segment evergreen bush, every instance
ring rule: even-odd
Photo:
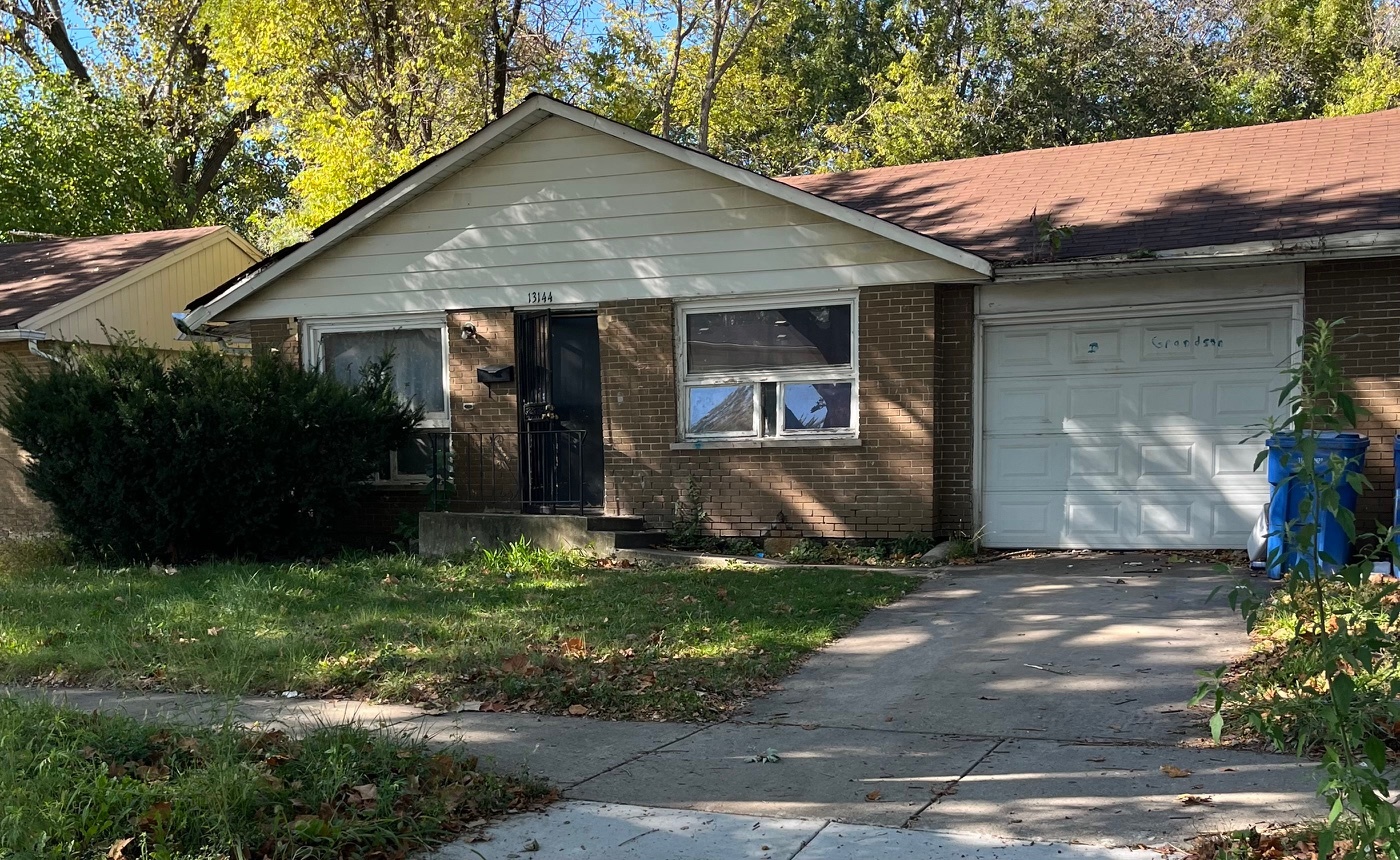
[[[208,557],[285,557],[325,552],[387,454],[410,438],[422,411],[397,399],[387,359],[373,364],[354,387],[267,355],[248,361],[201,346],[172,356],[122,337],[109,346],[68,345],[56,349],[57,362],[37,371],[13,362],[6,371],[10,392],[0,403],[0,423],[32,457],[24,476],[34,493],[53,507],[58,525],[79,550],[111,559],[182,561]]]

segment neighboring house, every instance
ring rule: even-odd
[[[188,348],[171,323],[171,312],[262,258],[261,253],[227,227],[204,227],[74,239],[57,239],[0,245],[0,361],[16,359],[39,368],[48,362],[43,351],[51,341],[107,343],[107,333],[131,332],[153,346],[168,350]],[[0,429],[0,536],[41,531],[49,524],[47,507],[28,492],[21,471],[23,454]]]
[[[425,163],[320,227],[309,241],[281,252],[190,305],[189,325],[248,330],[256,348],[276,348],[349,379],[364,359],[394,348],[403,392],[426,405],[425,433],[449,431],[458,504],[578,503],[664,527],[693,483],[716,533],[861,538],[981,530],[989,546],[1240,548],[1269,491],[1244,437],[1275,408],[1275,392],[1305,318],[1347,318],[1359,338],[1344,346],[1346,369],[1358,379],[1374,444],[1367,471],[1379,487],[1362,502],[1362,521],[1389,520],[1390,438],[1400,420],[1394,384],[1400,370],[1400,111],[1154,138],[848,173],[771,180],[537,94],[466,142]],[[386,488],[423,479],[440,461],[422,448],[398,452],[383,473]]]

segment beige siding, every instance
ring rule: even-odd
[[[965,270],[910,248],[566,120],[547,119],[240,304],[230,318],[353,315],[534,304],[543,291],[551,304],[787,290],[795,291],[906,282],[940,281],[966,274]]]
[[[41,326],[52,339],[101,343],[108,342],[102,326],[118,332],[133,332],[144,341],[164,349],[185,348],[189,343],[177,340],[171,314],[183,310],[190,301],[228,280],[248,267],[256,259],[232,239],[220,237],[209,243],[201,242],[190,252],[173,251],[170,264],[148,267],[150,271],[115,290]]]

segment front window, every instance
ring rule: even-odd
[[[370,362],[389,355],[394,375],[394,386],[401,399],[422,406],[425,415],[419,425],[426,433],[389,454],[378,475],[381,480],[425,481],[433,471],[428,430],[445,430],[450,427],[446,370],[446,324],[442,316],[395,319],[357,319],[311,321],[305,326],[308,364],[319,367],[342,382],[353,385],[361,380],[364,367]]]
[[[682,434],[689,439],[797,439],[856,435],[857,375],[855,356],[856,309],[854,297],[818,303],[775,301],[687,305],[679,309],[682,363]]]

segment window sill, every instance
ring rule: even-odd
[[[700,440],[685,441],[673,443],[669,446],[671,450],[721,450],[744,449],[807,448],[825,448],[858,447],[862,444],[860,438],[842,438],[788,439]]]

